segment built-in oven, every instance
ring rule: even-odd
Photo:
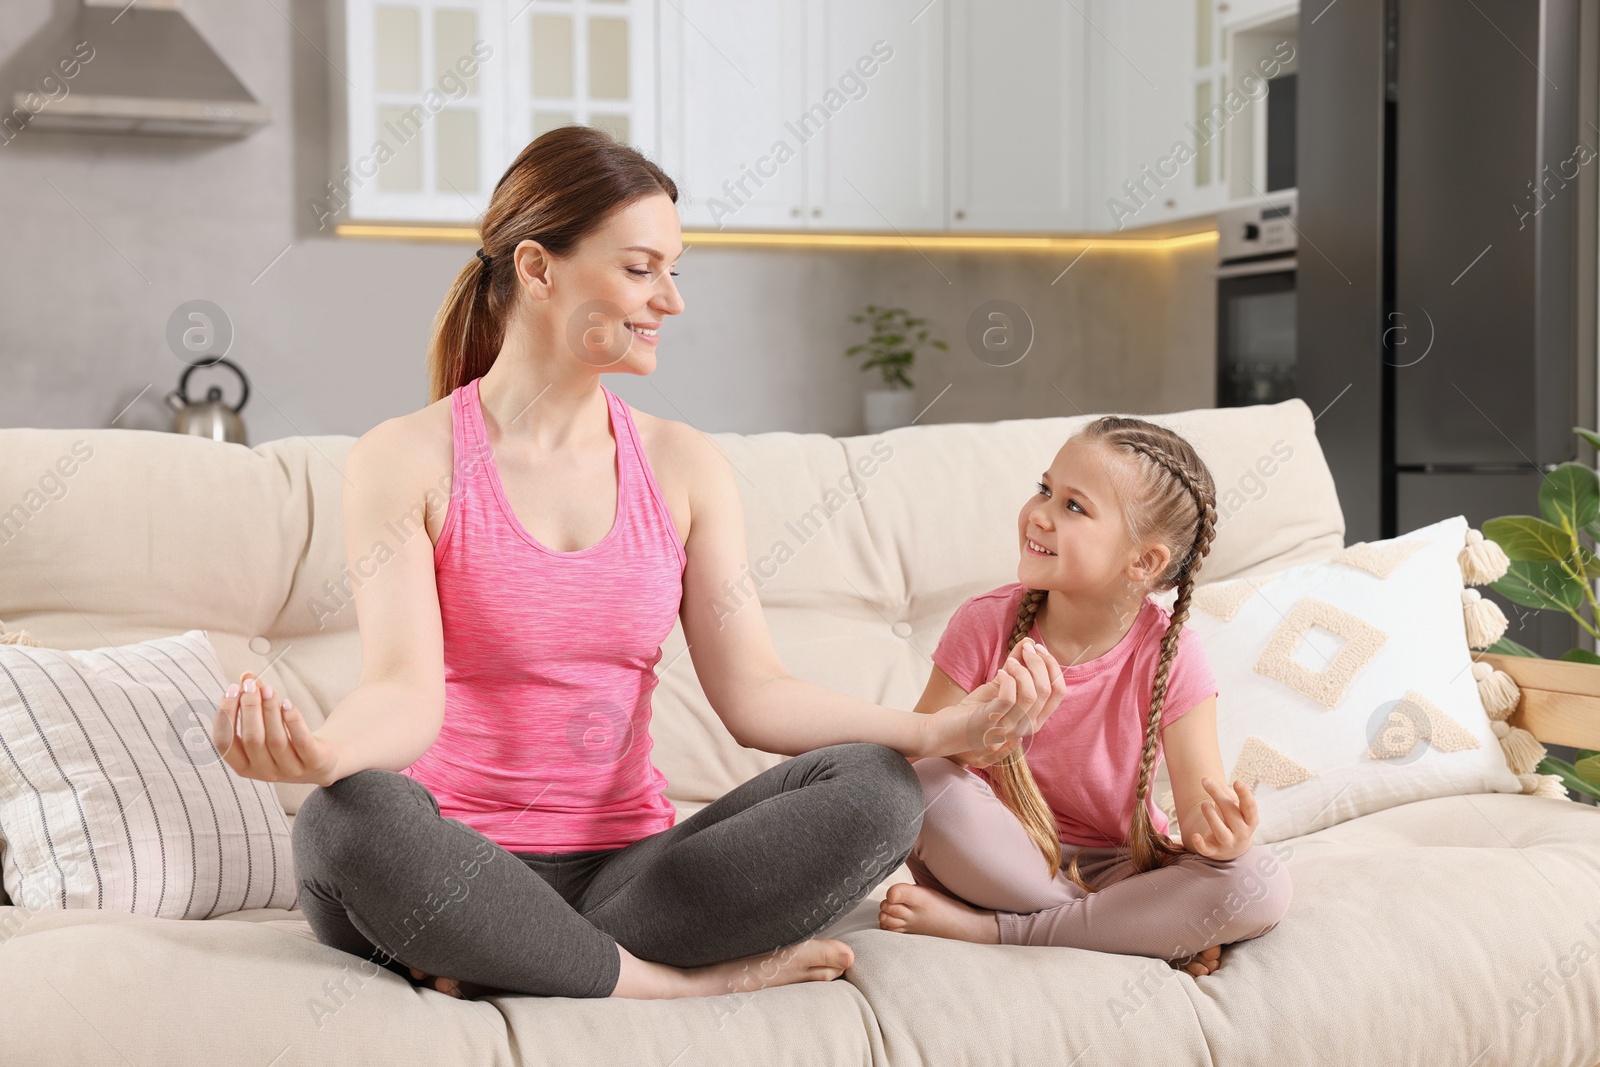
[[[1217,407],[1274,403],[1296,396],[1295,368],[1297,232],[1295,225],[1296,203],[1295,190],[1282,190],[1268,195],[1263,203],[1221,212],[1218,216],[1217,317]]]

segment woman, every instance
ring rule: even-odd
[[[355,592],[363,657],[359,684],[313,733],[299,712],[248,673],[222,698],[213,739],[237,773],[262,780],[317,783],[293,825],[301,905],[318,939],[461,997],[494,990],[557,996],[659,998],[702,995],[839,977],[853,960],[843,941],[812,938],[903,862],[920,830],[923,793],[906,756],[1000,756],[1045,719],[1062,697],[1059,665],[1030,648],[961,703],[919,716],[828,691],[790,676],[777,657],[758,602],[727,614],[720,593],[745,570],[745,531],[734,473],[718,449],[695,428],[636,412],[601,385],[601,373],[650,374],[662,323],[685,307],[668,268],[682,252],[674,182],[642,156],[590,127],[552,130],[525,148],[497,185],[481,227],[483,247],[459,275],[436,319],[429,357],[433,401],[420,411],[381,423],[353,444],[345,466],[344,520],[348,558],[377,560]],[[741,745],[792,756],[678,823],[649,754],[650,699],[661,642],[679,616],[708,701]],[[427,530],[390,551],[373,552],[409,522]]]

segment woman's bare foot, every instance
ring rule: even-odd
[[[1202,950],[1198,955],[1170,961],[1170,965],[1197,977],[1212,974],[1220,967],[1222,946],[1213,946]]]
[[[699,967],[679,968],[637,958],[618,944],[622,964],[618,982],[610,996],[637,999],[668,999],[684,997],[721,995],[810,981],[830,981],[841,976],[853,961],[853,950],[843,941],[811,938],[764,954]],[[483,995],[506,992],[460,980],[428,975],[413,966],[409,972],[425,986],[459,999],[475,999]]]
[[[897,883],[889,887],[879,912],[879,927],[887,931],[923,934],[983,944],[999,944],[999,927],[994,912],[975,908],[934,888],[911,883]]]
[[[486,994],[498,992],[492,988],[469,982],[438,976],[430,976],[415,967],[410,967],[410,974],[424,985],[435,990],[458,999],[475,999]]]
[[[763,988],[814,981],[831,981],[841,976],[853,962],[853,949],[840,940],[811,938],[772,951],[730,961],[689,968],[679,968],[637,958],[618,944],[622,965],[616,987],[610,996],[635,999],[665,999],[749,992]]]

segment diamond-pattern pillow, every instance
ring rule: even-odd
[[[1509,769],[1479,695],[1462,614],[1463,578],[1458,560],[1468,523],[1458,515],[1389,541],[1357,544],[1323,562],[1196,588],[1185,626],[1199,632],[1218,681],[1218,736],[1229,781],[1245,780],[1260,802],[1259,844],[1293,837],[1388,807],[1450,794],[1522,791],[1521,783]],[[1152,596],[1170,610],[1177,593],[1172,590]]]

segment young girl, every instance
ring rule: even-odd
[[[1065,946],[1162,958],[1199,977],[1220,966],[1220,946],[1259,936],[1277,925],[1293,892],[1287,870],[1251,837],[1259,821],[1257,803],[1243,782],[1226,787],[1215,724],[1216,683],[1197,635],[1183,630],[1198,569],[1213,540],[1216,517],[1212,476],[1193,448],[1178,434],[1145,420],[1107,415],[1088,424],[1067,441],[1018,516],[1019,581],[969,599],[957,610],[933,654],[934,670],[917,710],[936,710],[991,677],[996,666],[1038,641],[1060,662],[1066,697],[1031,736],[989,753],[975,751],[914,761],[926,797],[923,825],[907,862],[917,882],[892,885],[879,911],[881,928],[985,943]],[[1166,752],[1183,847],[1167,837],[1168,820],[1151,799],[1152,781]],[[1147,594],[1175,587],[1179,590],[1170,614]]]

